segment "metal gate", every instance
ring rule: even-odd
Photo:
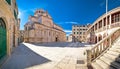
[[[7,51],[6,44],[6,26],[4,21],[1,17],[0,19],[0,60],[5,56]]]

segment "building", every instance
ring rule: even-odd
[[[94,44],[92,48],[86,51],[87,53],[87,63],[88,67],[95,69],[112,69],[110,68],[116,69],[114,68],[119,69],[120,67],[118,67],[120,64],[118,59],[120,59],[119,54],[120,56],[120,51],[119,53],[120,49],[119,50],[120,46],[120,7],[116,7],[118,8],[115,8],[107,12],[101,16],[89,27],[87,31],[87,35],[86,37],[88,42]],[[113,58],[114,56],[114,60]],[[107,60],[108,58],[108,62]]]
[[[73,41],[72,37],[73,39],[72,34],[71,34],[67,36],[67,42],[72,42]]]
[[[88,28],[89,25],[73,25],[72,28],[72,33],[73,37],[72,37],[74,42],[78,41],[79,42],[85,42],[86,38],[86,32]]]
[[[66,34],[61,27],[54,23],[51,16],[49,15],[47,11],[44,11],[43,9],[39,9],[35,11],[34,16],[30,16],[28,22],[25,24],[24,29],[25,31],[24,42],[38,43],[41,42],[62,42],[66,41]]]
[[[24,30],[20,30],[19,35],[19,43],[20,43],[24,42]]]
[[[19,31],[20,19],[18,19],[18,8],[16,2],[16,0],[0,0],[0,66],[2,62],[1,60],[4,58],[6,58],[6,57],[11,55],[11,51],[12,52],[14,47],[18,46],[18,41],[19,43],[18,39],[19,41],[18,37]]]
[[[87,31],[87,42],[92,43],[96,43],[100,41],[104,38],[109,35],[115,30],[119,27],[120,27],[120,7],[118,7],[108,12],[106,16],[106,14],[104,14],[97,19],[89,28]]]

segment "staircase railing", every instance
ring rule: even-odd
[[[113,32],[102,40],[95,45],[92,49],[88,50],[87,51],[87,65],[90,66],[91,66],[91,62],[96,60],[106,49],[110,48],[113,43],[120,35],[120,28],[118,29],[117,30]]]

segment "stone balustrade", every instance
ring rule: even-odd
[[[105,51],[107,50],[105,49],[109,49],[114,42],[120,35],[120,28],[118,29],[115,31],[114,31],[109,35],[95,45],[92,49],[88,50],[87,51],[87,65],[90,66],[92,61],[94,61]],[[112,27],[117,26],[116,24],[118,23],[115,24],[111,26],[114,26]],[[120,25],[119,22],[118,24]]]

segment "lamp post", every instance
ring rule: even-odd
[[[80,42],[80,24],[79,26],[79,31],[78,35],[79,33],[79,39],[78,37],[79,40],[78,41]]]

